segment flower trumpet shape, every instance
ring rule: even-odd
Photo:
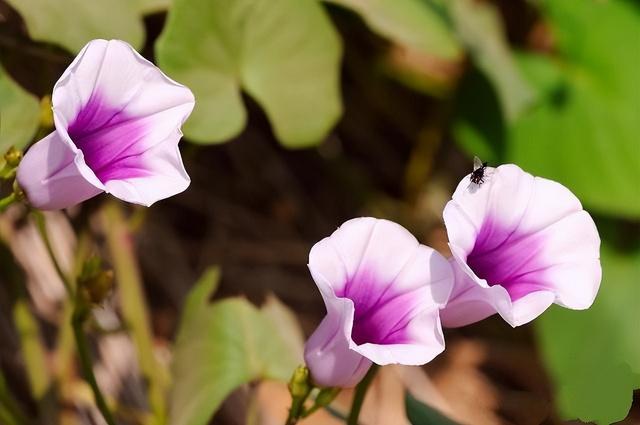
[[[156,201],[184,191],[191,181],[184,168],[178,148],[178,142],[182,135],[180,128],[193,109],[194,97],[190,90],[170,79],[123,41],[93,40],[85,46],[55,85],[52,98],[55,130],[28,150],[18,169],[17,180],[32,206],[48,210],[69,207],[103,192],[108,192],[123,200],[148,206]]]
[[[431,248],[420,244],[405,228],[393,222],[371,218],[357,218],[346,222],[330,236],[317,243],[310,252],[309,268],[326,306],[327,314],[305,345],[305,360],[315,383],[321,386],[348,387],[356,385],[366,373],[373,362],[380,365],[396,363],[408,365],[420,365],[428,362],[445,349],[438,310],[444,306],[451,291],[453,275],[447,260]]]
[[[443,215],[453,256],[450,260],[455,273],[455,285],[446,309],[441,312],[443,325],[448,327],[463,326],[483,319],[497,312],[506,322],[515,327],[533,320],[553,303],[572,309],[585,309],[591,306],[599,288],[601,277],[599,255],[600,239],[592,218],[582,207],[579,201],[567,188],[556,182],[533,176],[513,164],[486,169],[485,182],[479,185],[470,183],[468,175],[460,182],[451,200],[445,207]]]

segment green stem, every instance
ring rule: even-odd
[[[130,331],[137,351],[141,372],[148,384],[148,391],[149,405],[153,414],[152,418],[144,425],[165,425],[167,413],[165,402],[165,396],[170,384],[170,374],[158,361],[154,353],[153,335],[150,323],[150,318],[144,295],[142,278],[134,250],[132,235],[119,203],[111,202],[106,204],[102,210],[107,243],[111,256],[120,298],[120,304],[125,325]]]
[[[0,212],[4,212],[7,208],[18,200],[18,199],[15,192],[12,192],[11,194],[4,198],[0,199]]]
[[[85,334],[83,328],[87,315],[87,311],[76,301],[77,305],[72,318],[72,326],[82,370],[86,381],[88,382],[93,392],[96,404],[108,425],[117,425],[110,411],[99,387],[93,371],[92,361],[88,342]]]
[[[74,309],[71,320],[74,338],[76,343],[79,358],[84,377],[92,389],[95,401],[98,408],[108,425],[117,425],[109,409],[95,378],[89,346],[83,327],[86,320],[89,314],[89,309],[79,296],[73,294],[75,285],[63,270],[57,260],[46,229],[45,218],[41,211],[34,210],[32,212],[35,218],[37,228],[42,239],[56,271],[59,277],[62,281],[69,296],[74,302]]]
[[[347,425],[357,425],[359,416],[366,393],[378,370],[380,366],[373,364],[365,376],[357,386],[355,392],[351,408],[347,421]]]
[[[310,392],[306,396],[302,397],[297,397],[292,400],[292,403],[285,425],[295,425],[298,421],[302,414],[303,410],[304,404]]]
[[[13,396],[7,387],[4,377],[0,371],[0,413],[1,411],[0,418],[4,418],[5,421],[11,424],[20,425],[26,425],[30,422],[24,415]]]
[[[37,229],[44,243],[49,256],[59,277],[63,283],[69,297],[73,300],[73,285],[67,274],[63,271],[58,262],[51,244],[46,227],[45,218],[42,212],[35,210],[32,213],[35,219]]]
[[[335,399],[342,389],[338,387],[331,388],[325,388],[321,389],[316,398],[313,405],[308,409],[304,410],[301,417],[305,418],[309,416],[314,413],[321,408],[326,408]]]

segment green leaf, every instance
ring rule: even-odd
[[[335,3],[353,10],[361,16],[372,30],[404,47],[417,50],[422,53],[436,56],[445,59],[459,59],[462,53],[461,47],[444,16],[433,6],[424,0],[327,0],[331,3]]]
[[[261,311],[242,298],[227,299],[205,305],[210,293],[212,279],[204,278],[195,286],[188,298],[187,307],[178,333],[172,369],[174,382],[170,398],[170,415],[169,422],[173,425],[205,425],[227,396],[239,386],[257,379],[275,379],[286,381],[296,366],[302,362],[302,345],[301,332],[292,314],[272,297]]]
[[[191,323],[194,317],[198,317],[198,313],[203,309],[207,307],[209,298],[213,295],[219,286],[220,276],[220,268],[217,266],[212,266],[206,270],[191,290],[184,303],[182,314],[181,328],[189,328],[194,325]]]
[[[640,322],[640,286],[637,281],[640,274],[640,251],[628,256],[604,247],[602,251],[603,279],[596,301],[588,311],[572,311],[555,306],[536,321],[536,328],[544,359],[556,386],[558,406],[566,419],[579,419],[586,422],[594,421],[605,425],[625,418],[631,405],[633,389],[640,388],[640,339],[638,329]]]
[[[194,141],[205,143],[223,142],[239,134],[246,124],[246,113],[241,96],[242,89],[256,100],[265,111],[280,142],[289,147],[305,147],[321,142],[340,116],[339,76],[341,45],[337,34],[321,5],[313,0],[176,0],[170,11],[167,24],[156,46],[158,60],[163,69],[179,81],[192,89],[196,97],[196,107],[184,129],[185,135]]]
[[[405,392],[405,409],[408,420],[413,425],[456,425],[457,423],[448,418],[435,409],[421,402],[415,398],[409,393],[409,392]]]
[[[142,15],[156,13],[167,10],[171,7],[172,0],[137,0],[138,5],[137,9]]]
[[[498,12],[490,3],[471,0],[452,0],[446,3],[458,35],[467,49],[475,65],[482,70],[495,87],[506,120],[511,121],[518,117],[531,103],[534,99],[535,93],[521,73],[512,56]]]
[[[490,82],[484,74],[473,68],[463,79],[457,92],[455,100],[454,119],[452,125],[452,131],[455,141],[471,156],[477,156],[493,165],[499,164],[504,154],[506,139],[506,129],[500,101]],[[482,104],[478,103],[481,98]]]
[[[0,65],[0,155],[4,153],[9,147],[14,146],[18,149],[24,148],[32,139],[38,127],[40,114],[39,103],[36,97],[27,92],[12,80]]]
[[[128,0],[92,1],[82,0],[8,0],[8,3],[20,13],[26,24],[30,36],[36,40],[57,44],[75,53],[81,49],[90,40],[98,38],[115,38],[125,40],[137,48],[141,47],[144,39],[144,28],[138,12],[137,4]]]
[[[632,40],[640,40],[640,14],[636,5],[624,0],[599,1],[593,0],[567,0],[559,2],[549,1],[543,3],[558,40],[558,53],[554,57],[526,56],[521,64],[541,93],[541,102],[529,113],[521,117],[512,128],[507,158],[536,174],[557,180],[566,185],[590,208],[605,213],[634,218],[640,217],[640,180],[637,175],[640,168],[640,154],[638,140],[640,132],[640,89],[637,72],[640,67],[640,49]],[[598,29],[594,32],[593,22],[598,22]]]

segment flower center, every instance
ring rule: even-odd
[[[80,110],[68,129],[68,134],[73,142],[83,153],[85,161],[102,183],[112,180],[124,179],[144,176],[148,174],[140,156],[144,151],[139,142],[147,131],[142,119],[131,117],[124,113],[122,108],[117,108],[107,105],[99,94],[94,93],[89,100]]]
[[[467,257],[467,264],[479,278],[485,279],[490,286],[500,285],[506,289],[513,302],[530,293],[545,289],[541,275],[545,263],[540,260],[540,254],[543,243],[535,234],[527,234],[514,229],[505,229],[498,225],[493,220],[487,219],[483,225],[476,239],[474,247]]]
[[[353,301],[355,310],[351,337],[356,344],[361,345],[366,343],[381,344],[400,344],[409,342],[407,327],[418,306],[414,292],[399,292],[393,289],[393,282],[384,284],[376,280],[373,273],[369,271],[364,271],[351,278],[340,292],[335,294],[339,297],[348,298]]]

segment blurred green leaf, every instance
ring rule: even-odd
[[[30,36],[36,40],[57,44],[73,52],[77,52],[90,40],[98,38],[115,38],[125,40],[137,48],[141,47],[144,39],[144,27],[139,15],[136,2],[125,0],[95,1],[77,0],[8,0],[8,3],[20,13],[26,24]]]
[[[640,322],[640,287],[638,279],[640,275],[640,251],[628,256],[604,247],[602,251],[603,279],[599,293],[593,306],[586,311],[572,311],[555,306],[536,321],[536,328],[546,365],[556,385],[558,406],[566,419],[578,418],[586,422],[595,421],[602,424],[609,424],[625,418],[631,405],[633,389],[640,388],[640,340],[638,330]]]
[[[531,112],[520,119],[513,128],[507,157],[536,174],[555,179],[569,186],[585,204],[594,210],[634,218],[640,217],[640,181],[637,174],[640,169],[640,145],[637,138],[640,133],[640,85],[637,80],[640,67],[640,50],[636,41],[640,40],[640,9],[630,2],[622,0],[601,1],[587,0],[567,0],[560,2],[545,1],[543,9],[547,12],[557,38],[559,52],[557,57],[525,57],[522,64],[542,93],[542,101]],[[594,22],[599,24],[596,32],[593,26]]]
[[[458,35],[467,49],[475,65],[482,70],[495,87],[506,120],[511,121],[520,115],[531,103],[534,99],[535,93],[521,73],[512,56],[501,20],[495,7],[490,3],[471,0],[450,0],[446,4]],[[482,109],[485,105],[475,105]]]
[[[108,247],[115,274],[119,298],[119,304],[123,320],[126,323],[134,343],[141,373],[147,383],[148,391],[149,406],[153,414],[153,424],[159,424],[166,415],[166,391],[169,386],[169,372],[163,363],[159,362],[154,351],[154,342],[150,319],[150,314],[145,301],[142,278],[134,248],[131,242],[133,237],[129,222],[126,219],[121,204],[111,201],[102,206],[102,215]]]
[[[473,68],[463,79],[458,89],[454,104],[454,118],[452,124],[452,133],[455,140],[465,151],[469,152],[471,156],[475,155],[492,165],[499,164],[502,158],[506,141],[506,131],[504,119],[500,102],[491,83],[484,74]]]
[[[172,0],[136,0],[138,5],[138,11],[142,14],[150,14],[159,12],[164,11],[170,8]]]
[[[197,315],[200,311],[208,306],[208,301],[218,288],[220,279],[220,268],[217,266],[212,266],[205,271],[188,295],[183,305],[181,328],[189,328],[194,325],[190,323],[192,321],[192,317],[198,317]]]
[[[30,142],[38,127],[40,114],[39,102],[36,97],[28,93],[13,81],[0,65],[0,154],[3,154],[9,147],[14,146],[19,149],[23,148]]]
[[[184,130],[187,137],[202,143],[223,142],[237,135],[246,125],[246,112],[241,97],[242,88],[263,107],[280,142],[289,147],[303,147],[320,143],[340,116],[339,74],[341,51],[340,40],[321,5],[314,0],[176,0],[170,11],[167,24],[156,46],[159,63],[169,74],[192,89],[196,97],[196,107]]]
[[[271,299],[261,311],[243,298],[226,299],[209,304],[205,303],[213,287],[209,278],[203,278],[194,286],[186,302],[187,308],[179,329],[174,355],[173,367],[174,385],[171,392],[169,422],[173,425],[206,425],[225,398],[235,389],[241,385],[257,379],[275,379],[286,381],[294,369],[302,360],[302,340],[294,336],[301,334],[291,313],[280,303]]]
[[[444,16],[425,0],[327,0],[328,2],[338,4],[353,10],[361,16],[372,30],[406,48],[415,49],[422,53],[439,57],[445,59],[459,59],[462,54],[461,47]]]
[[[456,425],[457,423],[453,421],[435,409],[423,403],[412,396],[409,392],[405,392],[405,409],[408,420],[413,425]]]

